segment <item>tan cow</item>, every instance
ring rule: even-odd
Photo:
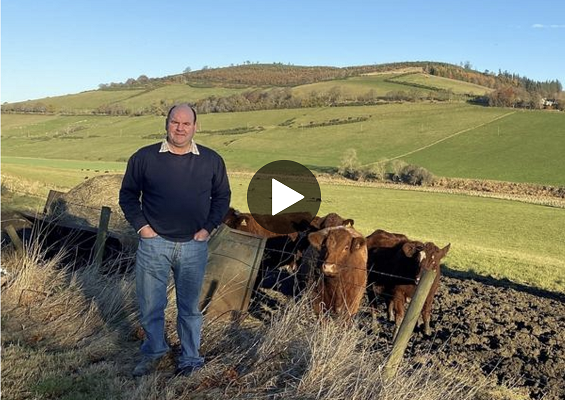
[[[312,288],[312,304],[316,314],[323,314],[327,313],[337,315],[349,321],[358,311],[366,290],[367,276],[367,253],[366,240],[361,234],[351,227],[332,227],[308,234],[308,239],[310,246],[304,255],[303,262],[308,271]]]

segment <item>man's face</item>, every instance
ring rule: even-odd
[[[191,109],[187,107],[178,107],[171,113],[167,127],[167,131],[169,144],[178,149],[187,150],[190,146],[191,142],[196,131],[196,125],[194,122],[194,115]]]

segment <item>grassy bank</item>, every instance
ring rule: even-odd
[[[384,381],[381,372],[388,350],[374,346],[372,336],[356,327],[330,321],[322,325],[313,316],[310,307],[304,302],[289,302],[262,321],[250,315],[239,323],[206,319],[203,329],[202,351],[207,361],[205,368],[189,377],[173,377],[174,359],[172,355],[164,358],[155,373],[135,381],[130,375],[135,364],[140,335],[133,298],[133,280],[131,276],[102,275],[92,267],[75,270],[61,263],[61,255],[47,259],[33,240],[22,257],[7,249],[2,250],[2,265],[10,274],[2,292],[2,388],[4,397],[12,399],[128,399],[133,398],[156,399],[215,399],[258,398],[313,399],[336,398],[399,400],[404,399],[525,399],[518,391],[495,385],[494,379],[483,377],[481,372],[473,369],[449,368],[431,354],[424,360],[406,360],[398,375],[391,381]],[[175,332],[175,305],[174,292],[170,292],[169,305],[166,312],[167,330],[174,352],[178,352],[178,339]]]

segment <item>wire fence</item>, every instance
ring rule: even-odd
[[[270,279],[275,287],[291,282],[293,286],[299,285],[306,286],[314,285],[316,280],[323,279],[324,275],[320,267],[324,261],[317,252],[310,249],[306,233],[302,233],[294,240],[287,236],[285,240],[281,241],[282,237],[267,239],[264,251],[258,278],[263,281]],[[97,229],[101,210],[104,204],[95,205],[80,203],[68,198],[58,198],[49,205],[46,215],[37,210],[37,217],[46,217],[47,221],[56,225],[60,223],[71,223],[78,231],[82,228]],[[338,273],[334,279],[338,279],[340,284],[345,287],[361,289],[366,291],[371,289],[376,283],[372,281],[377,276],[398,281],[398,284],[407,284],[416,285],[418,281],[417,277],[381,271],[378,267],[370,263],[362,266],[347,263],[335,265]],[[137,235],[126,220],[119,207],[113,206],[109,229],[111,233],[137,238]],[[353,280],[351,276],[360,273],[367,275],[369,281],[364,285],[359,285],[359,279]],[[83,246],[88,243],[90,239],[84,239],[73,242],[73,246]],[[254,266],[244,262],[250,273]],[[13,218],[7,220],[2,220],[2,224],[13,222]],[[383,297],[390,296],[387,292],[379,293]],[[231,241],[230,237],[226,237],[222,240]],[[17,192],[28,196],[28,193]]]

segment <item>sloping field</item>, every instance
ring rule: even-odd
[[[425,167],[438,176],[490,179],[558,185],[565,185],[565,175],[555,172],[565,170],[565,162],[560,149],[565,148],[565,114],[539,111],[516,111],[509,109],[479,107],[460,103],[442,104],[416,103],[355,107],[335,107],[211,114],[201,115],[199,121],[202,132],[197,134],[197,141],[220,151],[231,169],[252,171],[271,161],[282,159],[295,160],[317,170],[338,166],[345,150],[355,148],[361,164],[369,164],[385,159],[400,158],[408,162]],[[10,157],[25,157],[47,159],[124,162],[138,147],[158,141],[164,131],[164,118],[155,116],[133,117],[91,117],[37,116],[8,114],[2,117],[2,163],[10,163]],[[228,130],[238,128],[240,132],[233,134]]]
[[[425,166],[438,175],[469,178],[494,179],[508,181],[543,183],[561,186],[565,185],[565,176],[561,172],[565,170],[565,159],[562,154],[565,147],[565,114],[534,111],[518,111],[506,117],[455,136],[442,142],[414,153],[404,158],[408,162]]]
[[[462,81],[442,77],[421,73],[410,73],[412,74],[402,75],[397,77],[393,77],[392,81],[405,84],[409,86],[412,85],[417,86],[421,85],[444,90],[450,90],[454,93],[461,94],[483,95],[493,90],[486,87]]]
[[[395,91],[414,92],[423,95],[427,95],[431,92],[442,90],[450,90],[455,94],[462,94],[483,95],[492,89],[466,82],[420,73],[412,73],[406,74],[401,71],[397,73],[385,73],[371,74],[340,80],[335,80],[299,86],[293,89],[294,93],[304,96],[308,95],[312,92],[323,93],[338,89],[342,96],[351,98],[367,94],[371,89],[374,96],[383,96]]]
[[[427,93],[430,91],[414,87],[410,88],[404,85],[385,80],[401,75],[396,73],[385,73],[387,74],[367,75],[340,80],[334,80],[298,86],[293,89],[293,92],[301,96],[306,96],[313,92],[322,93],[326,93],[335,88],[339,88],[341,92],[342,96],[351,98],[367,94],[371,89],[375,96],[383,96],[392,91],[407,91],[412,89],[419,93]]]
[[[291,159],[318,169],[338,166],[346,148],[356,148],[361,163],[369,163],[396,156],[436,141],[462,129],[489,122],[493,119],[505,114],[507,110],[475,107],[459,104],[434,105],[430,104],[412,104],[400,105],[394,105],[309,109],[307,114],[302,110],[297,110],[294,114],[284,113],[294,120],[290,126],[266,126],[261,118],[264,113],[246,113],[247,123],[251,126],[265,126],[267,130],[241,135],[209,135],[200,139],[223,152],[235,168],[257,168],[268,162],[279,159]],[[314,124],[329,123],[334,119],[356,121],[361,118],[365,120],[345,124],[309,127]],[[246,126],[242,120],[239,126]]]
[[[130,97],[135,96],[143,92],[143,89],[139,89],[135,90],[99,90],[82,92],[77,94],[73,94],[62,96],[51,97],[23,102],[15,103],[13,104],[31,104],[42,103],[47,106],[52,105],[57,110],[79,110],[89,111],[95,109],[101,105],[117,103]]]
[[[454,79],[444,78],[440,76],[430,75],[422,73],[402,75],[391,78],[392,81],[404,84],[408,86],[412,85],[417,87],[420,86],[426,86],[432,88],[444,90],[450,90],[454,93],[461,94],[482,95],[493,90],[484,86],[476,85],[472,83],[461,81]]]
[[[125,99],[118,103],[127,108],[144,108],[152,104],[158,104],[163,100],[169,103],[186,102],[192,102],[212,96],[217,96],[222,97],[243,92],[252,88],[238,89],[234,89],[217,87],[205,88],[197,88],[184,84],[177,84],[175,85],[168,85],[144,92],[136,96]]]
[[[13,104],[25,104],[34,105],[40,103],[44,105],[53,111],[69,111],[89,113],[101,106],[115,105],[119,105],[135,111],[144,109],[154,104],[158,105],[161,101],[172,102],[192,102],[212,96],[227,96],[249,90],[252,88],[234,89],[218,87],[202,88],[197,88],[184,84],[170,84],[165,86],[149,89],[109,90],[102,90],[90,91],[63,96],[51,97],[23,102]]]

